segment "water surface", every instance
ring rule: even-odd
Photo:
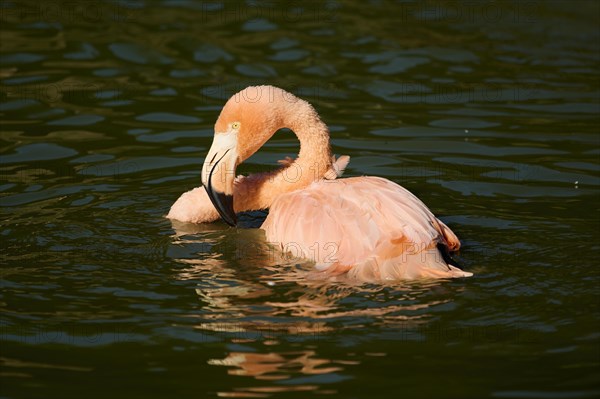
[[[0,147],[1,258],[0,391],[1,398],[210,397],[389,397],[394,392],[409,397],[588,398],[600,396],[599,268],[600,134],[598,2],[394,2],[267,3],[185,2],[1,2]],[[226,98],[250,84],[273,84],[287,89],[311,102],[331,128],[334,153],[351,155],[347,176],[376,175],[392,179],[418,195],[462,239],[461,264],[476,275],[470,279],[385,285],[358,285],[305,280],[311,263],[272,251],[259,229],[231,229],[222,222],[206,225],[172,223],[163,217],[179,194],[199,185],[201,164],[212,140],[212,126]],[[299,146],[291,132],[281,132],[239,170],[245,173],[272,168],[277,160],[296,154]],[[265,214],[245,215],[245,223],[257,225]]]

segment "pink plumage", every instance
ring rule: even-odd
[[[445,253],[455,251],[461,246],[458,238],[446,225],[436,218],[420,200],[406,189],[386,179],[366,176],[338,179],[350,159],[346,155],[337,160],[331,156],[328,129],[310,104],[280,89],[270,86],[249,87],[232,97],[225,106],[215,125],[215,138],[204,163],[202,179],[207,192],[196,189],[182,195],[166,217],[198,223],[214,221],[220,215],[230,224],[236,224],[235,212],[269,208],[269,214],[262,226],[269,242],[294,256],[314,260],[318,273],[325,277],[342,275],[361,281],[382,281],[427,278],[467,277],[473,275],[447,263]],[[237,166],[260,148],[281,127],[292,128],[301,142],[300,154],[296,160],[286,159],[280,168],[271,172],[233,178]]]
[[[268,241],[277,244],[284,250],[291,252],[295,256],[308,258],[315,261],[317,269],[330,274],[346,273],[350,276],[365,281],[409,279],[432,277],[465,277],[471,275],[445,262],[436,245],[440,244],[452,250],[457,250],[461,244],[449,228],[435,217],[419,199],[402,187],[388,180],[377,177],[354,177],[335,180],[316,182],[304,189],[284,194],[273,203],[268,216],[261,228],[265,230]]]

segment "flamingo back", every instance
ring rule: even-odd
[[[437,247],[439,243],[454,252],[461,246],[458,238],[445,224],[438,220],[416,196],[397,184],[379,177],[354,177],[342,179],[317,181],[304,189],[288,193],[278,197],[272,205],[269,214],[262,227],[266,233],[267,240],[293,255],[315,261],[318,270],[331,274],[345,273],[360,280],[390,280],[429,277],[460,277],[472,275],[446,263]]]

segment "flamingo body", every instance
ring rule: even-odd
[[[431,277],[464,277],[472,275],[445,262],[437,247],[439,243],[453,251],[461,247],[458,238],[443,222],[439,221],[417,197],[399,185],[383,178],[365,176],[315,182],[304,189],[282,195],[272,205],[267,218],[261,228],[265,230],[267,239],[293,255],[314,260],[318,269],[330,274],[346,273],[363,281],[409,279]]]
[[[350,157],[344,156],[337,160],[332,156],[328,129],[310,103],[274,86],[256,86],[247,88],[228,99],[215,125],[215,136],[202,168],[202,181],[205,191],[197,189],[184,193],[172,207],[167,217],[196,223],[214,221],[218,216],[234,227],[237,223],[236,212],[270,208],[269,214],[262,226],[266,233],[267,240],[295,256],[314,260],[320,273],[336,276],[342,274],[363,281],[374,281],[425,278],[465,277],[473,275],[454,267],[447,253],[459,249],[459,239],[446,225],[436,218],[418,198],[397,184],[379,177],[358,177],[339,179]],[[278,130],[285,127],[290,128],[300,140],[300,151],[296,159],[285,159],[275,171],[235,177],[236,167],[253,154]]]

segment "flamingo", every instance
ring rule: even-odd
[[[225,104],[216,122],[214,139],[203,165],[201,179],[204,189],[200,187],[183,194],[172,206],[167,218],[198,223],[214,221],[220,217],[232,227],[237,223],[236,213],[249,210],[269,209],[269,213],[262,226],[268,241],[285,252],[314,261],[317,273],[326,276],[343,276],[361,281],[379,281],[436,278],[468,277],[473,274],[461,270],[449,255],[460,248],[460,240],[443,222],[436,218],[421,200],[400,185],[384,178],[369,176],[338,178],[348,162],[348,157],[332,158],[328,128],[311,104],[282,89],[272,86],[250,86],[232,96]],[[290,128],[301,142],[298,158],[283,160],[280,168],[268,172],[235,177],[236,167],[257,151],[281,128]]]

